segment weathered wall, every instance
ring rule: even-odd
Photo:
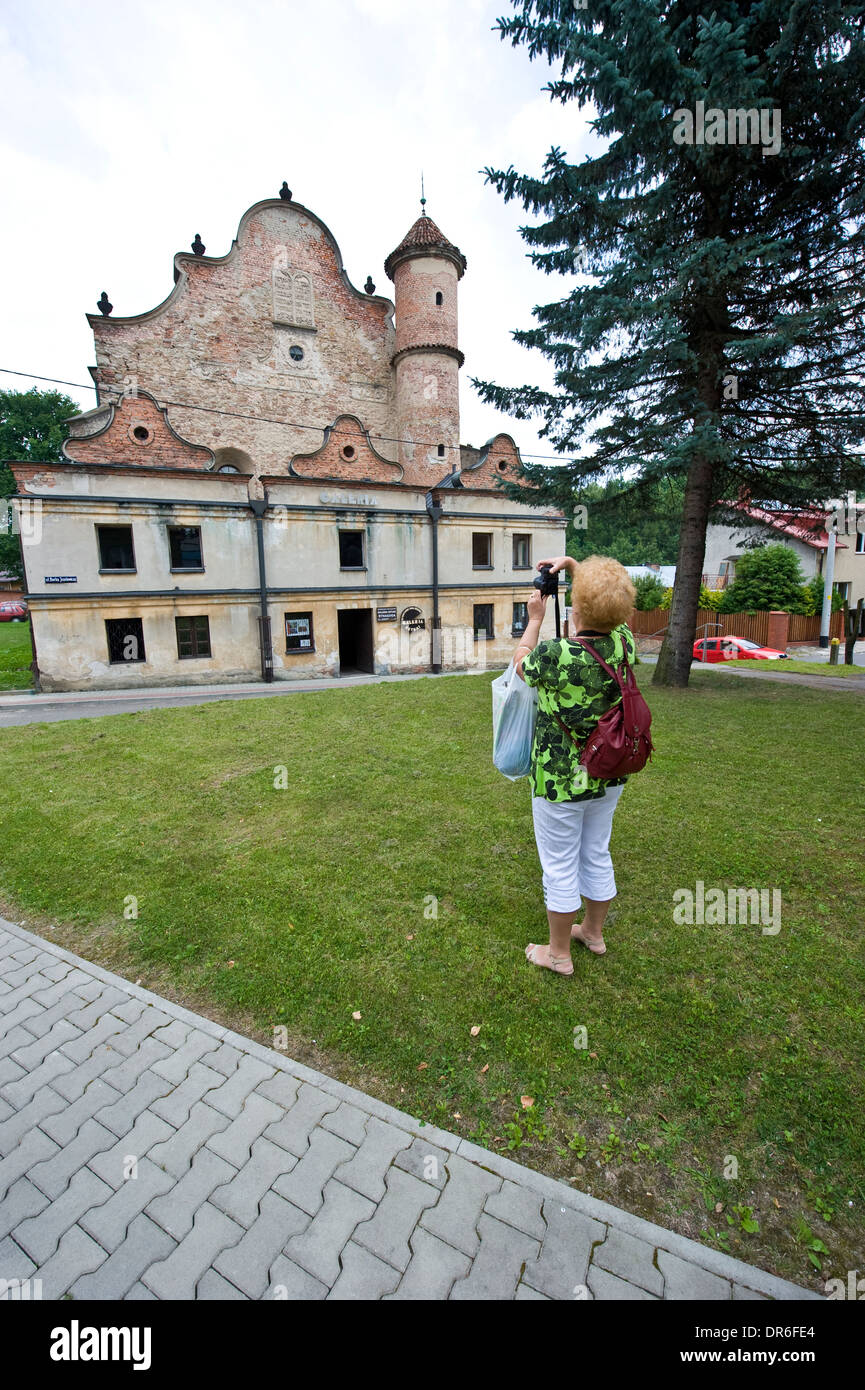
[[[393,304],[380,296],[368,296],[353,288],[343,272],[340,253],[330,233],[312,213],[299,205],[277,200],[257,204],[243,216],[234,248],[223,258],[178,255],[179,281],[165,302],[153,310],[131,318],[89,316],[95,336],[100,397],[135,387],[152,392],[161,404],[174,401],[259,417],[242,420],[172,405],[169,414],[174,428],[187,440],[209,448],[236,447],[251,456],[256,473],[285,473],[290,455],[319,447],[323,428],[355,402],[365,425],[376,435],[394,436],[391,357],[394,351]],[[295,291],[287,276],[308,276]],[[303,360],[294,361],[289,350],[300,347]],[[395,457],[392,445],[381,444],[383,454]]]

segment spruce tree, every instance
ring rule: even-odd
[[[517,418],[542,417],[541,435],[570,461],[561,466],[526,465],[525,476],[546,499],[572,508],[587,483],[623,478],[634,502],[652,495],[663,478],[683,489],[675,596],[654,680],[663,684],[688,684],[708,521],[744,520],[722,504],[737,499],[796,507],[825,502],[863,484],[865,334],[863,330],[865,155],[865,5],[841,0],[636,0],[514,0],[515,15],[496,22],[501,38],[552,64],[559,74],[546,88],[558,102],[595,110],[590,126],[604,143],[603,152],[573,163],[561,147],[550,150],[539,177],[488,167],[485,177],[508,201],[516,197],[536,220],[520,229],[536,267],[571,279],[563,299],[535,307],[536,326],[513,333],[518,343],[539,349],[555,368],[552,389],[474,382],[484,400]]]

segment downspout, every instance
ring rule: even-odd
[[[431,669],[433,673],[441,673],[441,620],[439,612],[438,540],[438,522],[442,514],[442,506],[436,501],[434,491],[426,493],[426,508],[431,521],[433,603]]]
[[[262,679],[266,682],[273,682],[273,657],[270,615],[269,617],[264,542],[263,519],[269,505],[267,497],[259,499],[250,499],[249,504],[255,517],[258,560],[260,600],[259,633]]]

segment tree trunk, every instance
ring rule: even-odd
[[[695,461],[689,472],[685,491],[675,583],[668,628],[659,655],[652,684],[687,687],[696,629],[696,619],[705,553],[706,533],[712,496],[713,467],[710,460],[704,457]]]

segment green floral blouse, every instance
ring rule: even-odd
[[[563,638],[543,641],[522,661],[525,681],[538,690],[538,716],[532,752],[532,794],[559,803],[602,797],[607,786],[623,784],[628,778],[603,780],[590,777],[579,762],[581,750],[553,718],[554,712],[581,742],[593,731],[602,715],[621,699],[619,687],[580,643]],[[630,663],[635,660],[635,642],[630,629],[623,623],[608,635],[586,637],[600,656],[615,668],[625,655]]]

